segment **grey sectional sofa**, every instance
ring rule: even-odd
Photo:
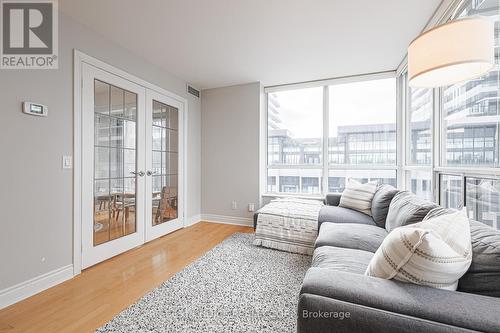
[[[306,274],[299,296],[297,329],[298,333],[356,332],[500,332],[500,232],[479,222],[471,221],[471,230],[473,250],[473,262],[468,272],[460,279],[458,291],[450,291],[366,276],[364,272],[374,253],[391,230],[399,226],[418,222],[427,217],[447,213],[445,209],[419,198],[408,192],[400,191],[383,184],[373,198],[372,209],[373,217],[346,208],[338,207],[340,195],[328,195],[319,216],[319,233],[315,246],[311,267]]]

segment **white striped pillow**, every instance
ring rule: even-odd
[[[365,275],[388,279],[394,279],[404,282],[451,290],[456,290],[459,280],[467,271],[472,261],[471,238],[469,220],[461,211],[431,218],[422,222],[396,228],[390,232],[372,258],[366,270]]]
[[[341,196],[339,206],[352,209],[361,212],[370,216],[372,216],[371,209],[372,200],[375,193],[377,189],[377,181],[371,181],[363,184],[353,179],[349,179],[348,183]]]

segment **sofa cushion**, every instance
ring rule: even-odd
[[[318,268],[310,268],[306,274],[300,291],[299,314],[304,308],[310,311],[349,311],[351,315],[347,321],[353,324],[346,329],[338,330],[339,320],[334,319],[330,316],[328,320],[329,326],[325,325],[323,330],[307,329],[313,326],[318,317],[310,316],[312,324],[297,332],[317,332],[326,333],[341,332],[345,333],[352,332],[420,332],[447,333],[500,332],[500,298],[487,297],[464,293],[425,287],[391,280],[380,279],[336,270],[333,275],[329,270]],[[410,318],[411,322],[403,327],[399,322],[394,326],[383,325],[381,329],[374,328],[366,330],[360,329],[357,324],[361,321],[375,322],[383,320],[386,314],[397,319]],[[309,302],[305,307],[301,306],[308,295],[319,297],[321,302]],[[363,308],[374,312],[368,319]],[[429,330],[421,324],[426,322],[432,325]],[[299,320],[304,317],[299,315]]]
[[[360,250],[342,248],[327,246],[323,246],[316,249],[313,254],[311,267],[315,267],[348,272],[359,274],[364,274],[365,271],[374,253]]]
[[[470,223],[472,246],[472,263],[468,271],[459,281],[458,290],[468,292],[491,296],[500,297],[500,231],[480,222],[471,220]]]
[[[331,223],[325,222],[322,226],[314,247],[331,246],[362,250],[371,252],[375,252],[382,243],[384,239],[388,234],[386,230],[377,226],[348,223]]]
[[[367,215],[351,209],[342,207],[334,206],[323,206],[320,210],[318,218],[318,231],[323,222],[344,223],[354,223],[370,225],[376,225],[371,217]]]
[[[341,196],[339,206],[352,209],[363,213],[371,216],[371,205],[373,197],[376,191],[378,186],[376,181],[371,181],[363,184],[353,179],[349,179],[348,183]]]
[[[437,207],[432,209],[426,214],[426,215],[423,220],[428,220],[428,219],[443,215],[457,212],[457,210],[448,208],[444,208],[440,206]]]
[[[334,206],[338,206],[340,202],[340,199],[342,194],[340,193],[328,193],[325,197],[325,204],[327,205]]]
[[[390,203],[395,195],[399,192],[397,189],[390,185],[381,185],[377,190],[372,200],[372,204],[371,209],[372,217],[375,223],[381,228],[385,228],[385,225]]]
[[[404,282],[451,290],[457,290],[458,280],[467,272],[472,260],[472,251],[469,219],[461,212],[456,212],[439,216],[418,223],[397,228],[389,233],[369,264],[366,275],[388,279],[394,279]]]
[[[480,222],[470,220],[470,224],[472,248],[472,262],[470,268],[466,273],[459,281],[457,291],[467,292],[496,297],[500,297],[500,231]],[[440,215],[453,213],[456,210],[439,207],[430,211],[427,215],[424,220]]]
[[[421,222],[431,209],[438,207],[436,204],[420,198],[407,191],[401,191],[395,195],[390,204],[389,207],[385,228],[389,232],[398,227]]]

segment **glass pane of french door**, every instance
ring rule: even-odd
[[[151,171],[152,181],[152,225],[155,226],[169,221],[174,220],[178,217],[178,156],[179,152],[178,148],[179,134],[179,110],[176,108],[155,100],[153,100],[152,117],[152,167]]]
[[[136,169],[137,131],[137,94],[98,80],[94,78],[94,217],[93,244],[96,246],[107,242],[136,232],[136,177],[134,173]]]

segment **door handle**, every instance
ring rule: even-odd
[[[146,173],[147,176],[151,176],[158,173],[157,171],[152,171],[148,170]]]
[[[143,177],[145,175],[144,171],[138,171],[140,172],[133,171],[129,173],[136,175],[137,176]]]

